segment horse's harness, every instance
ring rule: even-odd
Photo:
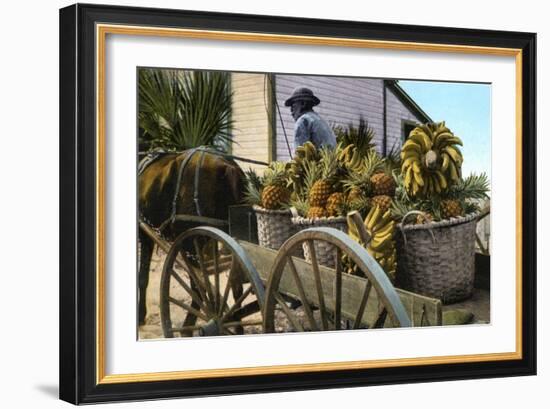
[[[170,216],[157,228],[161,233],[167,226],[172,224],[177,221],[182,221],[203,223],[215,226],[224,227],[228,224],[227,220],[203,216],[200,204],[199,195],[199,191],[200,171],[204,163],[205,154],[208,153],[234,160],[239,160],[245,162],[267,166],[267,163],[240,157],[228,154],[201,146],[187,150],[188,154],[180,164],[178,170],[177,181],[172,200]],[[195,207],[196,215],[187,215],[177,214],[177,200],[180,193],[182,177],[187,166],[191,160],[196,154],[200,154],[195,170],[194,179],[193,200]],[[145,169],[163,155],[170,153],[182,153],[180,152],[166,152],[161,150],[157,150],[149,153],[138,163],[138,175],[141,175]],[[146,221],[142,214],[140,218]]]

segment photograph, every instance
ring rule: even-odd
[[[136,156],[137,194],[136,326],[138,340],[326,331],[387,330],[394,328],[491,324],[490,302],[492,83],[265,72],[252,72],[140,66],[136,68]]]

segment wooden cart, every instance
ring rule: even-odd
[[[379,265],[362,246],[340,231],[329,228],[312,228],[303,230],[288,239],[277,252],[243,240],[237,240],[218,228],[207,226],[193,228],[183,233],[171,244],[144,222],[140,222],[140,228],[167,254],[163,267],[160,288],[160,309],[162,330],[165,337],[188,336],[236,335],[246,333],[265,333],[299,331],[316,331],[442,325],[442,307],[440,301],[395,288]],[[320,243],[332,245],[337,262],[334,269],[318,264],[315,250]],[[345,274],[342,262],[342,257],[356,264],[363,273],[363,277]],[[303,245],[310,247],[311,262],[307,262],[301,257]]]

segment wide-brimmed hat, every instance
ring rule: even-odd
[[[285,106],[290,106],[294,101],[298,100],[302,100],[309,101],[313,102],[313,106],[319,105],[320,101],[313,93],[311,89],[304,87],[298,87],[294,89],[292,94],[285,102]]]

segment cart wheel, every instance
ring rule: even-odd
[[[179,236],[172,245],[165,261],[161,278],[160,292],[160,308],[162,328],[165,337],[170,338],[178,335],[187,337],[192,336],[235,335],[244,333],[246,327],[252,332],[262,332],[262,309],[264,301],[264,288],[256,270],[243,249],[233,238],[218,229],[210,227],[198,227],[189,230]]]
[[[297,331],[310,331],[370,328],[381,328],[386,326],[403,327],[411,326],[410,320],[402,303],[395,289],[383,270],[364,248],[344,233],[332,228],[320,227],[303,230],[290,238],[281,246],[273,265],[267,285],[264,312],[264,329],[265,333]],[[334,269],[319,265],[316,249],[322,243],[334,246],[336,264]],[[342,255],[347,255],[363,273],[365,278],[343,273]],[[305,241],[311,255],[311,263],[293,256]],[[303,307],[292,309],[288,300],[289,295],[300,301]]]

